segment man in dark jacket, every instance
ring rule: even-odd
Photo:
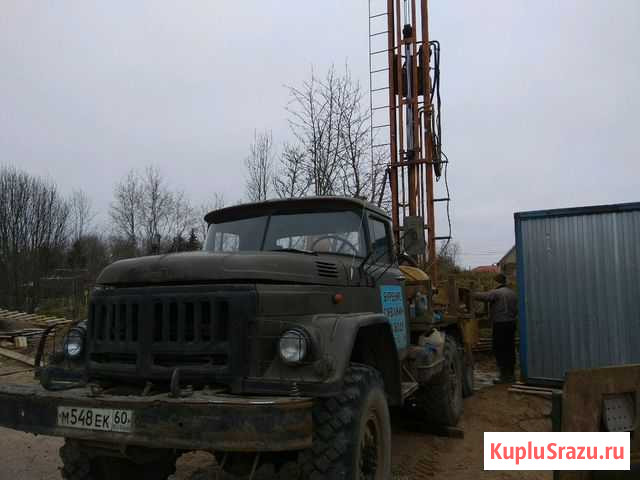
[[[500,273],[493,278],[498,284],[496,289],[486,292],[475,292],[472,297],[477,300],[489,303],[490,319],[493,331],[493,349],[499,371],[499,377],[493,383],[512,383],[515,379],[514,371],[515,363],[515,335],[518,310],[517,294],[506,286],[506,276]]]

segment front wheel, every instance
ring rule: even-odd
[[[316,399],[313,412],[313,444],[311,448],[300,453],[298,458],[303,479],[386,480],[391,476],[391,461],[390,457],[391,435],[390,418],[382,378],[378,371],[368,366],[359,364],[351,364],[345,375],[343,389],[339,395],[326,399]]]

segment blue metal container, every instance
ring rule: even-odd
[[[520,330],[520,358],[522,375],[531,383],[559,383],[569,369],[598,367],[640,362],[640,203],[622,204],[515,213],[515,224]]]

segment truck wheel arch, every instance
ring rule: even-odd
[[[350,355],[344,369],[352,362],[368,365],[379,371],[383,378],[385,391],[390,405],[394,406],[402,404],[401,383],[401,369],[399,357],[391,327],[387,319],[383,315],[375,314],[361,319],[358,326],[352,333]]]

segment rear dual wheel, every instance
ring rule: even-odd
[[[412,399],[408,401],[409,405],[406,409],[409,414],[426,423],[439,426],[454,426],[458,424],[463,411],[463,400],[464,364],[462,350],[453,336],[447,335],[445,339],[444,352],[444,368],[432,384],[421,386]]]

